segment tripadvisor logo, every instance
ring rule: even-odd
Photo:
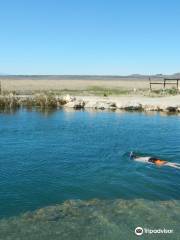
[[[136,227],[135,230],[135,234],[139,236],[143,234],[143,228],[139,227]]]
[[[143,233],[146,234],[169,234],[173,233],[173,229],[164,229],[166,228],[162,229],[158,228],[160,229],[154,229],[144,228],[144,229],[141,227],[136,227],[135,229],[135,233],[137,236],[141,236]]]

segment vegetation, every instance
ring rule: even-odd
[[[6,95],[0,96],[0,108],[3,109],[7,109],[23,107],[23,106],[30,107],[50,108],[56,108],[60,107],[66,103],[66,101],[62,98],[56,97],[55,95],[45,94],[38,94],[33,96],[19,97],[18,95],[8,94],[10,95]]]
[[[42,109],[45,108],[58,108],[63,106],[66,102],[63,97],[68,94],[72,96],[100,96],[104,97],[113,96],[139,95],[151,97],[161,97],[175,95],[179,94],[179,90],[175,88],[165,89],[166,90],[161,89],[149,91],[149,89],[137,89],[139,90],[133,89],[129,90],[124,88],[117,88],[115,89],[105,88],[97,86],[87,88],[86,90],[68,90],[70,89],[44,91],[24,92],[8,92],[3,91],[0,96],[0,109],[10,109],[17,108],[25,106],[30,108],[31,107],[37,107]]]
[[[78,200],[74,201],[67,201],[62,204],[42,208],[33,212],[28,212],[19,216],[3,219],[0,220],[0,229],[1,235],[0,239],[7,240],[42,240],[40,239],[47,240],[76,240],[74,239],[83,240],[91,240],[130,239],[134,239],[134,230],[137,225],[133,226],[136,221],[141,226],[147,226],[153,230],[155,225],[159,228],[174,229],[173,239],[177,239],[180,234],[179,225],[180,201],[176,200],[170,201],[131,200],[115,199],[117,200],[103,200],[93,199],[95,200],[83,201]],[[157,239],[165,239],[164,236]]]
[[[153,90],[148,92],[147,94],[147,91],[145,95],[148,95],[152,97],[159,97],[178,95],[180,92],[177,88],[173,87],[172,88],[162,89]]]
[[[133,90],[128,90],[124,88],[120,88],[112,89],[114,88],[110,89],[97,86],[92,86],[94,87],[89,87],[87,90],[88,93],[92,95],[97,95],[107,97],[107,96],[118,95],[126,95],[131,93],[132,91]]]

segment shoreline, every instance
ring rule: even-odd
[[[95,96],[73,96],[67,95],[63,96],[55,95],[37,94],[33,95],[16,95],[11,94],[7,95],[0,95],[0,109],[10,109],[22,107],[30,107],[53,108],[63,108],[82,109],[107,110],[111,110],[116,111],[116,110],[139,111],[143,111],[147,112],[151,111],[164,112],[176,113],[180,113],[180,95],[173,96],[157,97],[133,96],[111,96],[107,97]]]
[[[154,98],[141,96],[133,96],[105,97],[85,96],[81,98],[82,97],[75,97],[75,99],[71,101],[64,105],[64,107],[80,108],[89,109],[87,108],[105,110],[105,109],[114,110],[120,110],[147,111],[153,111],[174,112],[180,112],[180,97],[178,94],[177,96],[159,97]]]

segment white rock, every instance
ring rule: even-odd
[[[86,101],[85,104],[85,106],[83,107],[88,108],[95,108],[96,102],[92,101]]]
[[[110,108],[109,107],[108,103],[106,102],[96,102],[96,103],[94,107],[96,109],[101,109],[102,110]]]
[[[74,108],[74,102],[69,102],[65,104],[64,107]]]
[[[136,102],[135,102],[131,101],[133,102],[128,102],[124,107],[125,110],[141,110],[142,109],[142,105],[140,103]]]
[[[67,102],[71,102],[76,100],[76,98],[72,96],[71,97],[68,93],[64,98],[63,96],[63,100],[65,100]]]
[[[84,108],[85,104],[86,103],[82,100],[74,100],[76,101],[72,101],[65,104],[64,107],[66,107],[78,109]]]
[[[143,109],[146,111],[160,111],[161,110],[159,106],[155,105],[143,105]]]
[[[125,108],[125,104],[124,104],[121,102],[117,102],[116,105],[117,108],[120,109],[124,109]]]
[[[105,109],[116,109],[117,107],[116,108],[116,103],[114,102],[100,101],[97,102],[93,105],[92,106],[93,108],[98,109],[104,110]]]
[[[117,108],[117,106],[116,102],[108,102],[109,107],[112,108]]]

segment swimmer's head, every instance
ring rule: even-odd
[[[131,150],[129,157],[132,159],[134,156],[134,154]]]

